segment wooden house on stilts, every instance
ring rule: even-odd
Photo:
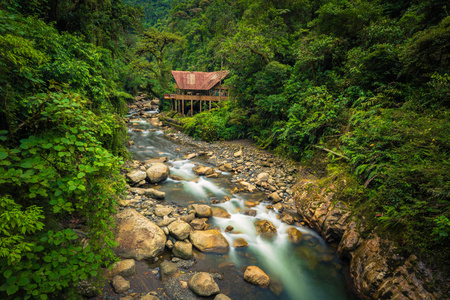
[[[176,94],[166,94],[164,99],[171,101],[171,108],[185,115],[186,106],[189,111],[189,103],[190,105],[190,112],[193,116],[194,106],[199,106],[200,113],[204,104],[208,103],[209,109],[211,109],[211,103],[228,100],[229,96],[229,91],[227,87],[223,85],[223,81],[229,73],[226,69],[225,71],[209,72],[172,71],[176,83]]]

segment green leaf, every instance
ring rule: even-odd
[[[6,293],[9,295],[12,295],[16,293],[18,290],[19,289],[17,285],[11,285],[6,289]]]
[[[77,176],[77,177],[81,179],[82,178],[86,175],[85,174],[84,172],[79,172]]]
[[[13,273],[12,270],[8,269],[3,273],[5,274],[3,274],[6,279],[8,279],[12,274]]]
[[[8,153],[4,151],[0,151],[0,160],[2,160],[8,157]]]

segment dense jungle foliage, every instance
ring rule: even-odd
[[[110,228],[116,199],[122,195],[125,184],[119,171],[127,154],[124,143],[127,136],[123,116],[127,109],[127,101],[134,98],[124,90],[126,77],[132,76],[127,66],[135,54],[127,49],[137,40],[131,33],[140,30],[140,11],[119,1],[2,0],[0,4],[0,276],[0,299],[47,299],[76,298],[74,286],[79,282],[98,277],[100,268],[114,262],[114,241]],[[89,243],[83,245],[73,228],[82,223]]]
[[[178,35],[180,39],[166,50],[166,63],[176,70],[205,71],[219,71],[222,65],[231,72],[226,82],[232,89],[234,101],[184,120],[186,132],[204,140],[252,138],[262,147],[304,162],[311,162],[324,153],[328,153],[329,168],[335,176],[353,176],[341,194],[370,225],[391,236],[406,253],[415,253],[448,269],[449,253],[450,213],[449,209],[450,191],[450,124],[449,119],[450,89],[450,20],[448,2],[443,0],[407,1],[379,0],[283,0],[279,1],[245,0],[173,0],[169,15],[156,24],[159,31]],[[335,156],[327,149],[343,155]]]
[[[414,253],[445,270],[449,270],[450,196],[450,124],[449,120],[450,90],[450,17],[445,0],[319,0],[237,0],[0,0],[0,275],[0,298],[13,299],[75,297],[75,286],[80,280],[97,278],[99,269],[114,260],[110,217],[125,185],[119,171],[127,154],[123,146],[127,136],[122,117],[132,96],[142,92],[158,97],[174,88],[169,70],[215,71],[223,68],[231,71],[226,82],[232,89],[234,100],[184,120],[186,133],[205,140],[251,138],[264,148],[306,163],[314,163],[325,156],[329,175],[346,179],[347,185],[339,193],[371,227],[392,238],[405,253]],[[85,223],[90,246],[83,248],[72,226]]]

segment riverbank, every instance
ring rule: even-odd
[[[163,299],[198,299],[197,295],[186,285],[195,272],[206,272],[211,274],[220,288],[220,293],[228,295],[232,299],[296,299],[300,294],[311,299],[357,299],[353,296],[346,296],[341,281],[344,267],[334,254],[334,250],[326,246],[316,233],[308,228],[296,212],[292,189],[298,166],[257,148],[247,141],[208,143],[193,140],[172,128],[163,126],[157,121],[155,113],[148,113],[151,103],[142,103],[141,107],[135,107],[135,112],[128,120],[131,139],[128,144],[135,159],[124,174],[130,183],[128,196],[119,203],[115,234],[121,258],[131,257],[123,251],[125,244],[116,231],[124,231],[128,240],[135,232],[136,226],[123,225],[123,220],[139,219],[138,224],[150,222],[159,228],[153,228],[156,237],[160,229],[166,237],[153,249],[165,248],[163,252],[144,259],[141,251],[135,255],[132,275],[126,272],[124,277],[130,286],[124,291],[115,289],[112,276],[108,274],[101,298],[116,299],[128,297],[141,299],[145,294]],[[192,237],[193,233],[208,232],[215,230],[226,239],[225,253],[208,252]],[[160,164],[170,166],[170,175],[165,181],[158,183],[149,183],[149,169]],[[270,284],[252,280],[247,273],[248,266],[261,266],[262,277],[270,278]],[[171,263],[175,276],[164,279],[165,265]],[[210,215],[198,212],[199,206],[194,203],[206,204],[212,211]],[[175,248],[181,245],[188,246],[188,255],[182,258]],[[190,231],[188,238],[178,235],[173,227]],[[300,282],[294,279],[300,276],[307,276]],[[147,144],[148,139],[152,139],[153,147]],[[262,254],[266,261],[259,261]],[[142,236],[141,241],[149,240]],[[142,250],[141,243],[136,246]]]
[[[194,165],[201,166],[215,170],[205,176],[212,179],[228,174],[232,189],[232,194],[255,194],[245,206],[253,207],[263,204],[270,210],[278,212],[277,216],[283,223],[303,226],[307,224],[322,235],[327,241],[337,246],[339,257],[349,261],[351,274],[356,287],[365,299],[371,299],[393,295],[402,298],[403,294],[412,299],[439,299],[439,293],[432,294],[428,290],[433,280],[428,270],[415,257],[401,258],[392,247],[385,248],[387,242],[360,229],[359,223],[351,219],[351,213],[345,205],[334,199],[329,186],[325,187],[321,186],[314,177],[294,162],[279,157],[259,149],[248,140],[217,142],[211,143],[197,141],[170,127],[162,126],[155,114],[145,112],[146,104],[142,103],[142,107],[135,107],[140,117],[147,119],[149,123],[159,126],[160,133],[174,141],[171,151],[178,152],[183,159],[193,159]],[[192,258],[185,260],[174,256],[169,251],[152,259],[149,273],[149,262],[136,261],[136,274],[128,278],[132,288],[122,295],[115,293],[108,282],[103,289],[107,298],[114,299],[119,295],[137,298],[150,291],[152,296],[162,299],[195,299],[196,295],[186,286],[193,273],[208,270],[216,279],[222,292],[230,295],[236,287],[241,291],[240,296],[247,295],[250,299],[261,292],[261,288],[256,288],[243,280],[245,269],[236,269],[235,265],[224,260],[220,263],[209,259],[205,259],[205,255],[193,247]],[[143,187],[130,187],[127,199],[123,201],[121,210],[134,209],[164,230],[168,223],[178,218],[191,223],[196,216],[195,229],[204,230],[210,227],[209,222],[220,231],[220,226],[216,226],[206,218],[195,215],[191,218],[193,209],[174,202],[165,203],[157,199],[158,193],[149,190],[149,184],[142,181]],[[180,272],[174,279],[162,281],[161,261],[172,261]],[[151,161],[135,161],[129,167],[136,170],[146,170],[148,163],[163,162],[167,160],[163,155]],[[212,197],[209,204],[220,204],[230,201],[229,197],[219,198]],[[130,130],[140,132],[138,119],[130,119]],[[273,284],[269,288],[275,296],[283,291],[281,285]],[[173,245],[168,239],[164,247],[172,249]],[[392,256],[383,255],[387,249]],[[173,180],[181,180],[172,174]],[[216,210],[213,217],[219,217]],[[416,272],[422,276],[415,276]]]

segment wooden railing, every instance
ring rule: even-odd
[[[216,96],[196,95],[186,95],[170,94],[165,94],[165,99],[185,100],[204,101],[223,101],[228,100],[228,96]]]

